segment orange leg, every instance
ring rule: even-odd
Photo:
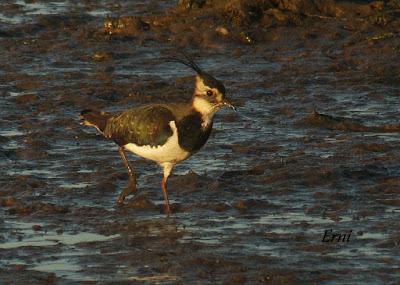
[[[122,159],[124,164],[127,169],[129,177],[130,176],[134,176],[134,173],[131,166],[130,165],[128,161],[124,151],[124,147],[119,147],[118,151]]]
[[[162,180],[161,185],[163,193],[164,199],[164,207],[166,215],[170,215],[171,214],[171,210],[170,209],[168,196],[167,187],[167,179],[164,177]]]
[[[171,172],[174,165],[174,163],[167,162],[160,165],[163,167],[163,178],[161,184],[162,189],[164,198],[164,205],[165,213],[168,217],[171,213],[171,211],[170,209],[168,196],[167,187],[167,180]]]
[[[122,148],[121,146],[118,151],[128,172],[129,178],[128,184],[120,194],[117,201],[117,205],[122,205],[123,202],[126,196],[136,191],[136,178],[132,168],[129,163],[126,157],[123,146]]]

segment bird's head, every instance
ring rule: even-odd
[[[226,95],[226,91],[225,87],[222,82],[216,79],[209,74],[204,72],[200,73],[196,76],[195,86],[193,97],[193,103],[197,102],[201,102],[204,108],[209,109],[214,112],[218,111],[221,107],[227,107],[235,110],[235,107],[227,100]]]
[[[173,61],[181,63],[193,69],[197,73],[195,82],[195,86],[192,100],[192,104],[195,109],[204,115],[212,115],[216,112],[223,107],[227,107],[236,110],[234,106],[230,103],[226,97],[226,91],[225,87],[222,82],[218,80],[209,74],[203,71],[191,58],[184,53],[181,53],[185,56],[185,60],[174,58]]]

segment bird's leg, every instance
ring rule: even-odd
[[[129,178],[128,184],[120,194],[117,201],[117,204],[120,205],[122,204],[126,196],[136,191],[136,178],[132,168],[129,163],[126,157],[123,146],[121,146],[118,151],[128,172]]]
[[[162,189],[164,198],[164,206],[166,215],[168,216],[172,213],[171,212],[169,204],[167,188],[167,180],[171,172],[174,165],[173,163],[164,163],[161,165],[163,168],[163,178],[161,184]]]
[[[164,204],[165,214],[167,215],[171,214],[171,212],[169,204],[168,195],[166,186],[167,182],[167,180],[164,176],[161,183],[164,199]]]

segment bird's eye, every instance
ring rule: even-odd
[[[214,93],[210,90],[207,91],[207,96],[212,96],[213,94]]]

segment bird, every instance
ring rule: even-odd
[[[118,151],[128,173],[128,184],[119,195],[116,204],[122,205],[126,196],[136,191],[136,178],[134,170],[127,158],[125,151],[129,151],[138,156],[157,163],[162,169],[163,175],[161,182],[161,188],[163,193],[165,214],[169,216],[171,212],[167,189],[167,180],[176,164],[187,159],[202,148],[210,136],[212,130],[214,116],[223,106],[237,111],[235,107],[226,97],[226,89],[223,83],[201,69],[190,56],[182,52],[185,58],[179,57],[168,58],[167,61],[180,63],[195,71],[194,89],[190,100],[185,103],[153,103],[131,108],[124,111],[112,113],[91,109],[85,109],[80,113],[81,125],[95,127],[106,139],[114,141],[118,146]]]

